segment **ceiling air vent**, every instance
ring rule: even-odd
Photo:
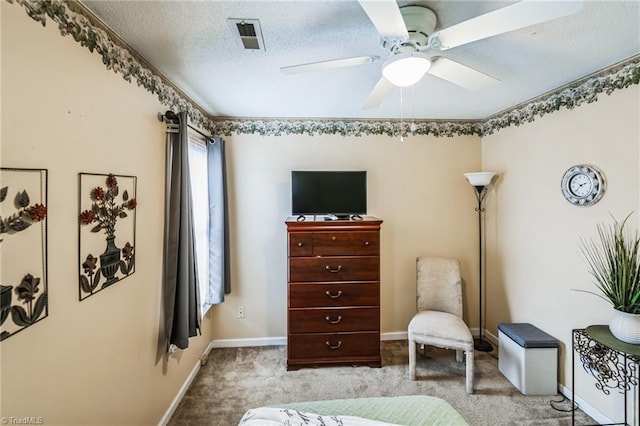
[[[228,20],[231,31],[235,38],[238,40],[239,46],[247,50],[265,50],[263,38],[259,20],[255,19],[243,19],[229,18]]]

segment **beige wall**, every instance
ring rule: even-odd
[[[483,168],[499,172],[500,176],[488,207],[487,274],[487,329],[496,335],[498,322],[531,322],[561,341],[561,383],[571,388],[571,330],[593,324],[607,324],[612,314],[610,305],[593,295],[577,292],[572,289],[595,290],[580,252],[579,239],[596,237],[595,224],[611,221],[610,214],[620,219],[632,211],[636,212],[630,225],[635,226],[640,222],[639,201],[640,88],[635,86],[608,96],[603,95],[598,102],[571,110],[563,110],[522,126],[506,129],[483,139]],[[569,167],[581,163],[594,164],[602,170],[607,179],[607,191],[600,202],[589,208],[574,207],[563,198],[560,189],[561,176]],[[582,372],[582,367],[578,365],[576,393],[608,417],[620,411],[621,398],[606,398]]]
[[[410,318],[415,312],[415,257],[421,255],[453,256],[460,259],[466,286],[473,288],[477,278],[477,234],[474,195],[463,174],[480,168],[480,145],[478,137],[434,138],[424,136],[405,138],[405,142],[385,136],[367,136],[352,138],[336,136],[303,136],[287,135],[276,137],[243,135],[228,138],[233,257],[232,264],[233,293],[224,304],[213,308],[215,339],[224,339],[286,336],[287,248],[284,220],[290,213],[290,172],[294,169],[359,169],[368,171],[368,213],[384,220],[381,233],[381,332],[405,332]],[[468,295],[465,311],[473,326],[477,324],[475,291]],[[245,306],[246,319],[236,319],[236,310],[239,305]]]
[[[61,37],[55,23],[49,22],[46,28],[28,17],[22,7],[1,2],[2,60],[2,125],[0,163],[5,167],[47,168],[49,172],[48,198],[49,250],[49,317],[1,343],[1,417],[39,416],[50,425],[127,424],[157,424],[209,343],[211,330],[207,319],[203,337],[191,339],[191,348],[169,361],[164,373],[162,362],[156,364],[156,348],[159,319],[163,217],[164,127],[156,120],[156,112],[165,110],[152,95],[104,68],[99,55],[90,53],[69,37]],[[114,173],[137,176],[137,266],[133,275],[82,302],[78,302],[78,220],[78,172]]]
[[[278,337],[286,336],[286,235],[283,222],[290,211],[289,174],[292,169],[366,169],[369,175],[369,213],[382,218],[382,330],[403,332],[415,308],[415,257],[421,254],[444,255],[461,258],[464,278],[472,283],[476,281],[474,197],[462,173],[479,169],[481,146],[477,137],[442,138],[412,137],[401,143],[399,138],[379,137],[346,138],[339,136],[228,137],[233,281],[233,294],[204,320],[204,336],[192,339],[190,348],[164,366],[155,362],[160,300],[163,207],[164,133],[155,113],[164,110],[155,97],[104,68],[99,56],[88,52],[69,37],[61,37],[55,24],[50,22],[46,28],[27,17],[22,7],[2,2],[2,115],[1,166],[49,169],[49,317],[0,344],[2,417],[40,416],[49,424],[151,424],[158,423],[211,339]],[[113,173],[137,176],[137,261],[135,274],[80,303],[77,285],[77,189],[79,172]],[[475,317],[473,293],[466,308],[467,317]],[[238,304],[246,307],[246,319],[235,319]]]
[[[404,142],[384,136],[345,137],[284,135],[277,137],[238,135],[227,137],[231,211],[233,293],[204,320],[204,336],[192,339],[191,348],[168,362],[165,372],[156,359],[156,339],[159,320],[164,157],[164,132],[154,115],[164,109],[153,96],[104,68],[99,56],[60,36],[55,24],[44,27],[27,17],[22,7],[2,2],[2,117],[0,163],[4,166],[49,169],[49,318],[0,344],[1,416],[42,416],[48,424],[154,424],[160,419],[211,339],[273,338],[286,335],[286,235],[283,221],[290,211],[289,174],[292,169],[366,169],[369,177],[369,213],[382,218],[382,332],[403,332],[415,309],[415,257],[422,254],[452,256],[461,259],[466,301],[465,316],[472,327],[477,327],[477,236],[474,194],[462,174],[482,168],[501,174],[487,201],[487,329],[495,335],[498,322],[530,321],[562,341],[562,383],[568,384],[570,329],[609,321],[609,308],[597,298],[570,289],[590,287],[590,280],[579,254],[578,237],[594,235],[594,224],[608,220],[609,212],[619,217],[639,208],[639,90],[637,86],[571,111],[561,111],[524,126],[506,129],[483,139],[472,137],[439,138],[411,137]],[[80,303],[77,299],[77,174],[81,172],[111,172],[138,176],[137,266],[134,276]],[[584,162],[601,166],[610,185],[601,203],[588,209],[572,207],[560,196],[559,181],[567,167]],[[583,376],[576,391],[590,403],[610,416],[616,404],[606,403]],[[246,319],[236,319],[236,307],[245,306]]]

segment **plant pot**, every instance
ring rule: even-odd
[[[612,334],[618,339],[624,342],[632,344],[640,344],[640,314],[633,314],[620,311],[614,309],[614,316],[610,323],[609,327]]]
[[[108,236],[106,240],[107,242],[107,247],[104,253],[100,257],[101,272],[106,279],[106,281],[102,286],[103,289],[113,284],[119,280],[119,278],[115,276],[119,266],[121,254],[121,249],[114,244],[115,236]]]

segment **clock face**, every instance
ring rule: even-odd
[[[579,198],[583,198],[589,195],[593,187],[593,182],[590,176],[583,174],[576,174],[571,177],[569,183],[569,188],[571,192],[575,197]]]
[[[587,165],[577,165],[567,170],[562,178],[561,187],[564,196],[570,203],[580,206],[591,206],[600,200],[604,194],[605,184],[602,174],[597,168]]]

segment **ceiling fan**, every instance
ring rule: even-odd
[[[424,6],[412,5],[399,7],[395,0],[358,0],[360,4],[382,38],[382,45],[389,53],[382,66],[382,75],[363,105],[364,109],[375,108],[379,106],[391,89],[395,86],[405,87],[415,84],[427,73],[445,80],[469,90],[481,90],[498,83],[497,79],[460,63],[439,55],[443,51],[462,45],[579,12],[582,7],[582,0],[575,0],[555,2],[528,0],[521,1],[436,31],[437,17],[432,10]],[[363,56],[325,61],[281,67],[281,72],[289,74],[368,64],[379,60],[379,56]]]

